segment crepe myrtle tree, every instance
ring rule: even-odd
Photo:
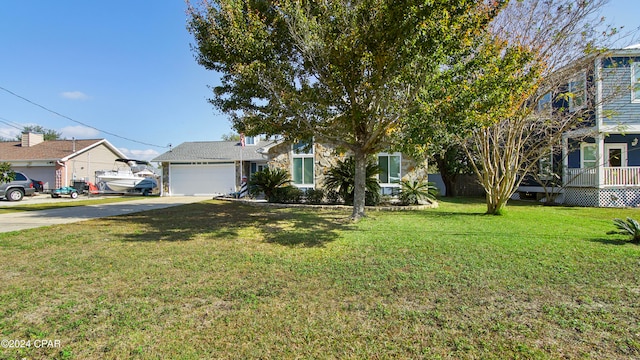
[[[473,47],[477,37],[486,31],[488,24],[507,1],[452,0],[448,1],[389,0],[319,1],[218,0],[195,6],[189,3],[189,29],[195,39],[194,51],[201,65],[220,74],[220,84],[214,87],[211,103],[229,116],[235,129],[248,135],[282,135],[286,140],[295,141],[312,139],[345,148],[352,151],[356,167],[352,220],[365,216],[365,200],[366,160],[370,156],[398,144],[400,131],[407,126],[408,112],[415,107],[417,95],[453,54]]]
[[[435,130],[455,135],[451,138],[460,142],[480,183],[486,192],[487,214],[502,214],[507,202],[524,177],[547,152],[549,147],[559,143],[562,133],[580,126],[589,112],[558,112],[553,117],[538,113],[539,102],[548,93],[564,96],[568,99],[577,96],[561,89],[575,70],[569,65],[589,54],[598,52],[602,44],[597,41],[617,32],[614,28],[604,34],[597,30],[603,23],[596,15],[607,0],[522,0],[510,2],[491,23],[489,33],[478,43],[475,51],[452,58],[431,81],[431,90],[421,93],[422,102],[413,119],[417,123],[422,123],[422,127],[414,125],[408,128],[408,142],[412,139],[427,141],[434,131],[430,125],[437,119],[445,124]]]
[[[523,66],[521,74],[536,69],[519,90],[520,97],[501,105],[507,110],[507,116],[495,117],[492,124],[472,131],[467,148],[478,154],[473,163],[474,169],[486,192],[487,214],[501,214],[510,198],[526,175],[536,168],[541,158],[547,156],[550,148],[560,143],[563,133],[578,128],[591,116],[590,111],[594,105],[588,101],[582,111],[569,111],[565,109],[547,111],[540,106],[545,96],[551,97],[550,107],[559,96],[568,101],[580,98],[584,95],[572,93],[565,88],[568,79],[587,68],[589,57],[600,52],[608,38],[616,34],[616,29],[606,29],[603,33],[604,19],[598,16],[599,11],[608,0],[585,1],[581,0],[523,0],[510,3],[492,24],[492,33],[504,39],[509,49],[513,47],[527,49],[531,59]]]

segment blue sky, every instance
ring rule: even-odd
[[[211,95],[208,86],[218,84],[218,76],[197,64],[190,46],[193,38],[186,29],[186,4],[179,0],[58,0],[3,0],[0,6],[0,137],[12,138],[18,135],[23,125],[38,125],[61,132],[65,138],[105,138],[131,157],[150,159],[168,150],[167,145],[178,146],[181,142],[219,140],[221,135],[231,132],[229,121],[206,101]],[[602,13],[611,24],[631,29],[639,27],[638,0],[611,0]],[[60,113],[63,117],[46,110],[41,107]]]

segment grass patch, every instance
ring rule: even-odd
[[[438,209],[408,212],[373,212],[357,225],[342,221],[350,211],[282,209],[212,201],[67,225],[0,234],[0,339],[60,339],[61,348],[0,349],[0,358],[223,358],[537,358],[640,358],[640,247],[606,234],[614,217],[638,217],[639,210],[548,207],[514,204],[505,217],[484,216],[484,202],[458,199],[441,203]]]
[[[0,214],[24,211],[36,211],[79,206],[94,205],[113,203],[142,199],[144,197],[130,196],[121,196],[115,197],[116,196],[107,198],[82,200],[67,201],[63,198],[59,198],[59,202],[32,204],[17,203],[14,205],[9,205],[0,207]]]

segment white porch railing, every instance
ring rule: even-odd
[[[567,168],[566,171],[566,176],[564,180],[567,186],[578,187],[595,187],[598,182],[598,176],[596,168]]]
[[[603,173],[603,177],[602,186],[640,186],[640,167],[604,167],[600,169]],[[565,183],[566,182],[568,186],[579,187],[594,187],[598,186],[598,169],[594,168],[571,168],[566,171]]]

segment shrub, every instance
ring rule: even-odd
[[[325,192],[321,189],[308,189],[305,193],[306,202],[312,204],[321,204],[323,201],[325,194]]]
[[[403,205],[415,205],[429,203],[435,200],[435,196],[438,194],[438,190],[434,182],[426,182],[415,180],[407,180],[401,182],[401,187],[399,199]]]
[[[365,205],[368,206],[376,206],[380,204],[382,200],[382,196],[380,192],[378,191],[366,191],[365,194]]]
[[[355,172],[355,161],[350,157],[342,161],[338,161],[335,166],[328,171],[325,181],[325,186],[328,190],[337,192],[347,205],[353,204],[354,194]],[[379,167],[374,162],[369,162],[366,167],[366,183],[365,204],[367,201],[367,193],[369,193],[369,204],[378,204],[380,197],[380,188],[376,176],[380,171]]]
[[[290,178],[288,172],[282,169],[275,169],[267,168],[253,174],[249,182],[249,191],[251,195],[257,195],[263,192],[268,202],[273,202],[271,198],[274,196],[274,192],[277,188],[285,186],[290,183]]]
[[[304,192],[296,187],[288,185],[288,186],[279,187],[274,189],[272,196],[268,200],[268,202],[277,203],[301,203]]]
[[[635,220],[627,216],[626,221],[621,219],[617,218],[613,220],[615,226],[616,226],[617,230],[611,231],[607,234],[615,234],[628,235],[631,237],[630,242],[640,244],[640,224]]]
[[[339,193],[338,192],[334,190],[329,190],[326,195],[327,203],[332,204],[338,204],[342,202],[342,200]]]

